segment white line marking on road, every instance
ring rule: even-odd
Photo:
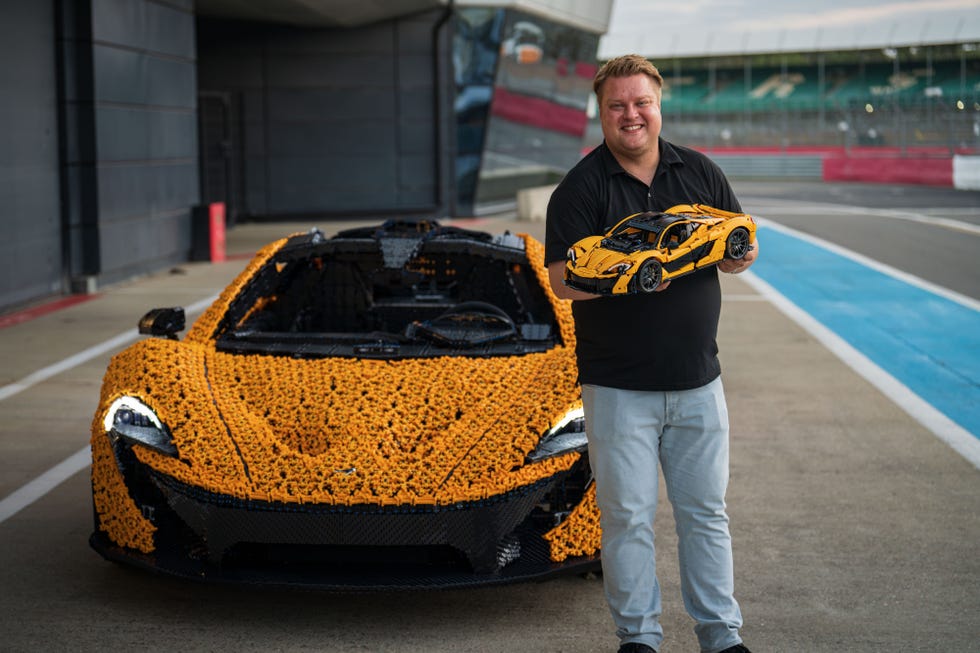
[[[767,218],[757,217],[759,225],[784,233],[849,259],[874,270],[949,300],[976,311],[980,311],[980,301],[968,296],[961,294],[865,256],[825,240],[783,225]]]
[[[974,235],[980,235],[980,225],[974,223],[926,213],[912,212],[905,210],[874,208],[846,205],[823,203],[813,203],[807,206],[801,206],[797,201],[777,208],[773,207],[766,210],[776,213],[808,215],[816,211],[828,213],[855,215],[863,215],[914,222],[941,227]],[[977,209],[968,209],[944,208],[942,212],[972,216],[977,214]],[[748,202],[743,199],[743,204]]]
[[[90,447],[86,446],[68,458],[29,482],[0,501],[0,524],[42,497],[66,480],[90,464]]]
[[[764,302],[769,301],[767,297],[759,294],[722,294],[722,302]]]
[[[123,346],[134,340],[140,335],[135,329],[118,335],[97,345],[93,346],[51,365],[45,367],[32,373],[13,383],[0,387],[0,401],[5,400],[31,387],[88,361],[107,352]]]
[[[5,400],[35,385],[99,356],[128,344],[139,337],[139,333],[135,329],[120,334],[97,345],[93,346],[51,365],[45,367],[32,373],[13,383],[0,387],[0,401]],[[217,299],[217,294],[209,298],[196,302],[186,307],[185,312],[188,316],[202,311]]]
[[[63,482],[90,464],[90,447],[87,446],[15,491],[0,501],[0,524],[41,498]],[[0,401],[15,395],[62,372],[69,370],[107,352],[124,345],[137,338],[139,334],[136,330],[126,332],[35,372],[16,382],[0,388]],[[203,311],[217,299],[218,294],[189,305],[185,308],[185,314],[189,316]]]
[[[951,420],[836,334],[789,300],[751,271],[741,274],[746,282],[769,299],[774,306],[808,332],[849,367],[872,384],[915,420],[971,463],[976,469],[980,470],[980,440]]]

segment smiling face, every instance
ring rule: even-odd
[[[657,156],[662,120],[660,109],[660,90],[655,80],[643,73],[624,77],[610,77],[602,84],[599,97],[599,112],[602,131],[607,145],[617,158],[638,161],[648,156]]]

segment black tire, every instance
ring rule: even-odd
[[[738,260],[743,258],[750,250],[750,236],[747,229],[743,227],[736,227],[729,235],[726,242],[726,246],[725,257],[731,259]]]
[[[662,273],[662,267],[658,260],[652,259],[646,259],[640,266],[636,274],[636,278],[637,288],[642,292],[648,293],[654,292],[660,284]]]

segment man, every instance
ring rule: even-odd
[[[566,251],[571,244],[588,235],[602,234],[627,215],[648,210],[662,211],[678,204],[700,203],[741,213],[740,205],[720,169],[703,155],[660,139],[662,77],[652,63],[634,54],[607,61],[593,79],[604,141],[569,172],[552,195],[547,211],[546,261],[552,286],[560,298],[572,299],[589,450],[601,513],[603,574],[606,596],[621,641],[620,653],[651,653],[662,641],[660,592],[656,574],[653,524],[658,498],[658,461],[675,517],[683,598],[704,653],[747,653],[739,634],[742,618],[734,594],[732,551],[725,500],[728,478],[728,416],[720,375],[716,341],[721,299],[718,271],[737,274],[751,265],[758,253],[757,245],[742,261],[731,260],[659,286],[656,292],[605,298],[568,288],[563,283]]]

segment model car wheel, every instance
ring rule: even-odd
[[[641,264],[637,272],[637,283],[640,290],[647,293],[655,291],[660,284],[662,273],[662,267],[658,260],[652,259],[648,259]]]
[[[726,257],[732,259],[741,259],[747,254],[750,249],[750,236],[748,230],[743,227],[737,227],[730,233],[726,242]]]

